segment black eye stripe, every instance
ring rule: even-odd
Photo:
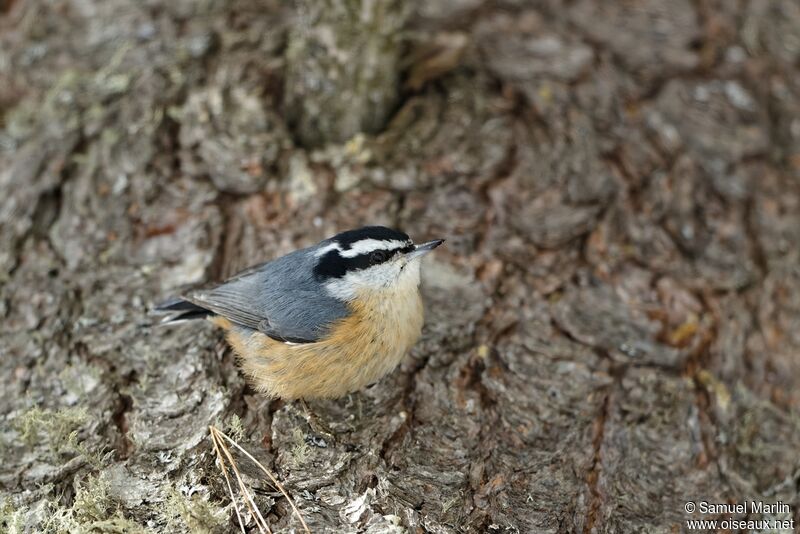
[[[392,250],[379,249],[350,258],[342,257],[338,250],[332,250],[320,257],[317,264],[314,269],[314,274],[318,279],[339,278],[344,276],[349,272],[360,270],[388,261],[398,254],[410,252],[415,249],[413,245],[408,245],[401,248]],[[382,257],[378,257],[377,253],[382,253]]]
[[[314,274],[317,279],[340,278],[344,276],[348,270],[347,259],[341,257],[337,250],[331,250],[319,258],[318,262],[314,268]]]
[[[376,264],[384,262],[388,257],[387,252],[382,250],[377,250],[369,253],[368,255],[370,264]]]

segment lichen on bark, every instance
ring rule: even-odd
[[[208,432],[212,425],[231,435],[281,482],[313,532],[675,532],[685,527],[684,501],[782,500],[797,513],[800,429],[800,189],[796,121],[800,92],[796,64],[800,12],[790,0],[767,2],[524,2],[268,1],[33,0],[0,2],[0,395],[0,531],[18,532],[100,531],[229,532],[239,528],[232,500]],[[318,434],[301,405],[263,399],[248,385],[220,334],[203,322],[171,328],[155,326],[147,310],[163,298],[363,224],[398,226],[416,239],[448,239],[423,265],[422,293],[427,313],[422,338],[396,370],[378,383],[344,398],[310,403],[310,410],[335,433],[336,440]],[[241,476],[274,533],[303,530],[287,499],[249,459],[233,450]],[[407,56],[400,45],[407,35],[417,50]]]

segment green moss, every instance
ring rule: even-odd
[[[97,469],[101,468],[105,463],[106,458],[102,451],[95,451],[90,449],[85,442],[79,439],[78,431],[89,419],[86,409],[82,407],[66,408],[55,411],[34,407],[16,418],[13,423],[22,441],[30,448],[45,440],[56,460],[65,453],[80,454]]]
[[[14,508],[10,501],[5,500],[0,507],[0,531],[10,534],[21,534],[23,531],[25,517],[28,510],[24,507]]]
[[[299,428],[295,428],[292,435],[293,445],[291,449],[291,459],[295,467],[302,466],[307,460],[311,452],[311,448],[308,444],[303,433]]]
[[[23,442],[32,447],[44,437],[54,454],[62,452],[67,445],[75,441],[73,434],[89,419],[85,408],[66,408],[54,411],[34,407],[16,418],[14,424]]]
[[[197,494],[187,497],[175,489],[170,488],[162,513],[167,525],[167,532],[179,532],[186,531],[196,533],[205,533],[210,534],[226,531],[229,524],[227,511],[222,505],[203,498]]]
[[[86,534],[143,534],[150,531],[128,518],[123,514],[120,503],[108,494],[108,483],[101,478],[90,476],[78,485],[75,498],[71,507],[67,508],[54,501],[48,502],[46,519],[39,525],[42,532],[48,534],[65,534],[69,533]]]
[[[101,478],[90,476],[77,485],[74,501],[70,507],[64,507],[57,497],[44,503],[44,510],[40,509],[35,513],[27,509],[14,510],[9,504],[4,504],[0,516],[1,532],[21,531],[25,519],[38,522],[35,531],[50,534],[76,533],[80,534],[99,533],[139,533],[148,532],[145,528],[124,516],[121,505],[108,493],[108,483]],[[61,461],[60,455],[68,453],[79,454],[87,459],[96,469],[101,469],[107,459],[100,453],[89,449],[85,442],[79,439],[78,430],[90,420],[85,408],[66,408],[54,411],[34,407],[17,417],[13,423],[22,442],[31,447],[42,442],[47,444],[56,461]],[[43,518],[33,519],[43,513]]]
[[[79,485],[72,508],[78,520],[84,523],[88,523],[105,520],[118,507],[118,503],[109,496],[108,491],[108,482],[97,477],[90,476],[81,483]]]
[[[115,516],[100,520],[86,523],[81,523],[75,516],[71,509],[60,507],[54,505],[48,508],[49,516],[41,526],[41,533],[46,534],[142,534],[150,532],[140,525],[126,518],[119,512]]]
[[[121,502],[109,491],[109,483],[101,476],[89,476],[77,484],[75,497],[71,506],[64,506],[57,497],[48,500],[34,510],[27,507],[15,508],[9,501],[3,501],[0,505],[0,532],[14,534],[32,531],[44,534],[148,534],[154,531],[126,516]],[[165,526],[164,532],[187,532],[207,534],[216,534],[229,531],[229,520],[228,511],[222,504],[210,501],[199,494],[187,497],[174,488],[170,488],[158,513]]]
[[[244,439],[245,433],[242,422],[240,418],[237,414],[232,414],[228,421],[227,429],[227,433],[235,442],[240,442]]]

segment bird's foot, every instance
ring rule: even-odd
[[[303,407],[304,417],[314,435],[308,437],[307,440],[312,445],[323,448],[336,443],[336,438],[334,432],[325,422],[321,420],[319,416],[310,409],[305,401],[301,399],[301,403]]]

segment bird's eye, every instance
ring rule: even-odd
[[[376,264],[384,262],[388,256],[385,251],[373,251],[369,256],[371,264]]]

